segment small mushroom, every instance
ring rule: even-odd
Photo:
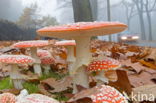
[[[54,63],[54,59],[49,51],[45,50],[38,50],[37,53],[38,57],[40,58],[42,66],[41,64],[41,66],[45,69],[44,73],[45,71],[45,74],[49,74],[49,72],[51,69],[50,64],[53,64]]]
[[[49,41],[45,40],[34,40],[32,41],[24,41],[13,44],[12,47],[17,48],[30,48],[31,54],[31,56],[35,59],[35,63],[33,64],[34,70],[34,72],[38,74],[39,76],[43,73],[42,72],[40,64],[41,62],[38,56],[37,55],[37,47],[42,47],[47,46],[51,44]]]
[[[16,103],[58,103],[60,102],[56,100],[47,96],[40,94],[31,94],[27,96],[21,100]]]
[[[93,102],[94,103],[128,103],[128,102],[124,96],[117,90],[114,88],[110,86],[104,85],[102,85],[98,87],[97,88],[99,92],[96,93],[90,96]]]
[[[64,41],[59,41],[55,43],[55,45],[60,46],[65,46],[67,49],[67,60],[69,73],[71,74],[72,68],[72,66],[76,59],[75,56],[75,47],[76,45],[75,40],[66,40]]]
[[[97,60],[93,60],[88,66],[87,70],[91,72],[95,71],[99,71],[99,75],[97,76],[96,77],[97,80],[100,80],[106,83],[108,83],[108,79],[105,77],[104,72],[105,71],[111,70],[115,70],[120,67],[121,67],[121,66],[120,62],[114,59],[108,57],[105,57],[101,58],[97,58]]]
[[[4,94],[0,94],[0,103],[16,103],[16,96],[14,94],[8,93],[2,93]]]
[[[12,66],[10,74],[10,78],[12,79],[14,86],[16,89],[21,89],[24,87],[22,85],[23,79],[22,75],[19,73],[18,68],[19,70],[18,64],[32,64],[34,61],[34,59],[28,56],[22,55],[1,55],[0,58],[0,63],[6,64],[10,64]]]

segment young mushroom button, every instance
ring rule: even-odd
[[[118,33],[126,29],[127,27],[128,26],[122,23],[116,22],[79,22],[77,23],[69,24],[60,26],[46,27],[38,30],[37,33],[42,36],[53,37],[65,39],[74,39],[76,42],[76,60],[72,66],[72,68],[73,68],[71,73],[74,75],[74,79],[75,83],[84,87],[88,88],[88,79],[85,69],[86,71],[86,67],[89,63],[91,59],[90,46],[90,40],[92,36],[109,35],[109,34]]]
[[[23,77],[22,79],[21,75],[18,70],[18,64],[33,64],[35,60],[32,58],[28,56],[22,55],[1,55],[0,58],[0,62],[4,64],[10,64],[12,66],[10,74],[10,77],[13,81],[14,87],[17,89],[22,89],[23,88],[22,84],[23,80],[22,81]]]
[[[43,74],[42,73],[40,65],[40,61],[41,62],[37,55],[37,47],[42,47],[47,46],[51,44],[49,41],[45,40],[34,40],[30,41],[24,41],[13,44],[12,47],[17,48],[30,48],[31,55],[35,60],[35,62],[33,66],[34,68],[34,72],[38,74],[39,75]]]
[[[121,66],[120,62],[114,59],[107,57],[102,58],[104,59],[98,60],[100,59],[96,60],[93,60],[88,66],[87,70],[91,72],[95,71],[99,71],[99,75],[95,77],[97,78],[96,79],[100,80],[104,82],[108,83],[108,79],[104,76],[104,72],[110,70],[116,70],[117,69]]]
[[[41,66],[45,69],[44,72],[45,74],[49,74],[50,69],[51,69],[50,65],[54,63],[55,59],[52,57],[51,53],[47,50],[37,50],[37,54],[41,61]]]

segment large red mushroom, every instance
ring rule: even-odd
[[[53,37],[67,39],[74,39],[76,42],[76,61],[72,66],[72,74],[74,75],[74,79],[73,77],[75,83],[84,87],[89,87],[88,82],[88,77],[86,73],[86,68],[88,64],[89,64],[91,59],[90,46],[90,40],[92,36],[108,35],[109,34],[118,33],[126,29],[128,27],[125,24],[117,22],[80,22],[76,23],[59,26],[56,26],[46,27],[38,30],[37,33],[41,36]]]
[[[45,40],[34,40],[30,41],[24,41],[13,44],[12,47],[17,48],[30,48],[31,56],[35,59],[35,63],[33,64],[34,70],[34,72],[38,74],[39,76],[43,73],[42,72],[40,64],[41,62],[38,56],[37,55],[37,47],[42,47],[47,46],[51,44],[49,41]]]
[[[12,67],[10,73],[10,77],[12,80],[15,88],[17,89],[21,89],[23,88],[22,84],[23,82],[22,75],[19,73],[18,68],[19,70],[18,64],[33,64],[35,60],[32,58],[28,56],[22,55],[0,55],[0,63],[6,64],[10,64]]]

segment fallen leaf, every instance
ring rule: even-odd
[[[52,88],[54,89],[49,91],[52,92],[59,92],[64,91],[71,87],[72,82],[72,78],[71,77],[67,77],[61,80],[57,80],[53,78],[49,78],[45,80],[41,81],[41,84],[45,84],[51,87]]]
[[[120,92],[124,92],[123,91],[127,93],[128,94],[130,94],[132,92],[132,88],[129,80],[127,75],[126,71],[120,70],[115,71],[117,72],[118,80],[116,82],[112,82],[110,81],[108,85],[112,86],[119,90]]]
[[[144,72],[139,73],[141,74],[137,74],[129,75],[128,77],[132,86],[134,87],[138,87],[144,85],[150,84],[154,84],[154,81],[153,83],[151,79],[154,77],[149,73],[147,72],[142,71]]]
[[[144,65],[150,68],[155,69],[156,69],[156,65],[152,63],[144,61],[145,60],[140,60],[139,62]]]

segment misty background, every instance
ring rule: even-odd
[[[107,0],[53,0],[0,0],[0,40],[22,40],[35,39],[36,35],[35,31],[40,28],[51,25],[56,25],[70,23],[77,21],[108,21],[108,11]],[[156,28],[155,30],[156,24],[156,0],[109,0],[110,2],[110,11],[111,21],[117,21],[121,22],[126,23],[129,27],[127,31],[133,34],[138,34],[141,39],[142,40],[151,41],[155,41],[156,39],[156,34],[155,36]],[[111,37],[113,41],[117,41],[118,37],[122,34],[115,34],[111,36]],[[89,15],[81,15],[83,14],[81,10],[77,10],[77,8],[82,8],[81,6],[87,7],[82,11]],[[108,40],[108,36],[102,36],[97,38],[104,40]],[[79,6],[78,7],[78,3],[82,5]]]

